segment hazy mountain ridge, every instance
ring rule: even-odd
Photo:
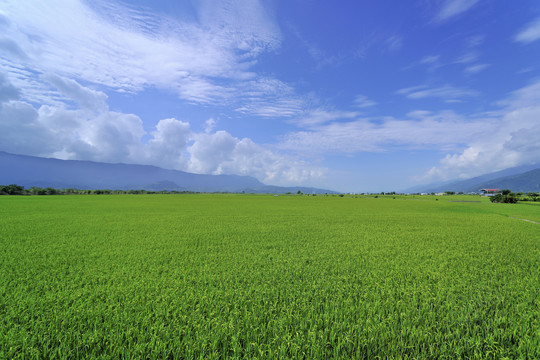
[[[460,181],[447,182],[435,185],[433,184],[415,187],[415,192],[438,192],[451,191],[468,193],[469,192],[478,192],[484,188],[488,188],[509,189],[515,192],[536,192],[540,191],[540,164],[530,164],[522,166],[506,169],[499,171]]]
[[[540,168],[523,173],[502,178],[483,183],[482,188],[491,188],[506,189],[510,189],[515,192],[540,192]]]
[[[233,175],[209,175],[189,173],[177,170],[169,170],[149,165],[121,164],[115,164],[76,160],[64,160],[23,155],[18,155],[0,151],[0,184],[16,184],[28,187],[36,186],[42,187],[90,189],[134,190],[138,189],[156,191],[164,190],[173,191],[222,192],[279,193],[301,191],[307,193],[333,193],[333,191],[306,187],[282,187],[265,185],[253,177]]]

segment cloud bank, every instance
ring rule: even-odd
[[[540,80],[513,92],[496,104],[497,110],[488,113],[470,114],[462,114],[449,110],[434,111],[418,110],[412,111],[402,118],[390,117],[363,117],[361,113],[334,111],[313,111],[295,120],[295,124],[302,129],[283,135],[279,148],[305,154],[321,153],[348,154],[352,155],[362,152],[388,152],[404,150],[432,150],[448,152],[437,165],[415,180],[426,182],[459,178],[467,178],[516,166],[538,162],[540,158],[540,123]],[[448,86],[430,89],[423,86],[399,90],[398,93],[414,100],[430,96],[452,99],[464,96],[479,96],[474,91]]]
[[[297,103],[289,103],[294,91],[277,79],[257,75],[251,69],[261,53],[275,50],[281,44],[281,31],[260,2],[247,0],[209,1],[197,2],[194,19],[177,20],[157,13],[145,13],[127,6],[103,1],[88,2],[73,0],[59,0],[26,2],[8,0],[3,3],[0,26],[4,35],[0,37],[0,50],[11,56],[0,58],[0,65],[4,70],[17,75],[13,80],[25,99],[37,103],[47,101],[46,90],[36,74],[54,73],[66,78],[95,84],[122,92],[138,92],[146,88],[156,88],[177,94],[179,98],[197,104],[242,104],[242,112],[266,116],[285,116],[296,110]],[[257,94],[267,90],[274,94],[271,104],[264,102]]]
[[[538,121],[540,117],[540,80],[513,92],[505,99],[498,103],[502,108],[491,117],[480,121],[483,123],[483,130],[473,138],[468,140],[466,148],[462,151],[446,155],[440,162],[439,166],[434,167],[426,174],[425,179],[432,179],[467,178],[520,165],[538,163],[540,158],[540,125]]]
[[[12,85],[5,75],[0,74],[0,142],[2,150],[21,154],[69,159],[146,164],[204,174],[230,174],[251,175],[266,183],[280,185],[302,182],[323,176],[325,172],[323,168],[306,163],[293,157],[278,153],[255,143],[248,138],[239,139],[224,130],[214,131],[215,122],[209,118],[205,131],[200,133],[193,131],[188,122],[172,118],[160,120],[149,135],[144,129],[142,121],[137,115],[111,111],[108,106],[106,94],[83,86],[73,80],[50,74],[42,77],[69,101],[63,106],[43,105],[38,108],[27,102],[20,100],[18,89]],[[76,104],[74,109],[68,108],[69,102]],[[151,137],[147,142],[142,141],[145,135]]]

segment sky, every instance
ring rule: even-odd
[[[0,151],[36,156],[118,163],[145,164],[203,174],[233,174],[253,176],[267,184],[289,186],[311,186],[345,192],[399,191],[420,184],[467,178],[515,166],[540,162],[540,4],[539,0],[501,1],[475,0],[366,0],[362,1],[270,0],[153,0],[90,0],[0,0]]]

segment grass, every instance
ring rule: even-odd
[[[0,197],[0,358],[331,358],[540,358],[540,225],[512,218],[539,219],[540,207],[524,204],[459,203],[446,201],[451,197],[425,198],[429,201],[411,201],[412,197],[357,198],[353,197],[234,195],[114,195],[94,196]]]

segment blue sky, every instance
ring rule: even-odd
[[[540,1],[526,0],[517,2],[476,0],[354,1],[273,0],[203,1],[91,1],[61,0],[39,1],[0,0],[0,150],[14,153],[68,159],[147,164],[199,173],[251,175],[268,184],[314,186],[349,192],[400,190],[417,184],[462,178],[540,161]]]

